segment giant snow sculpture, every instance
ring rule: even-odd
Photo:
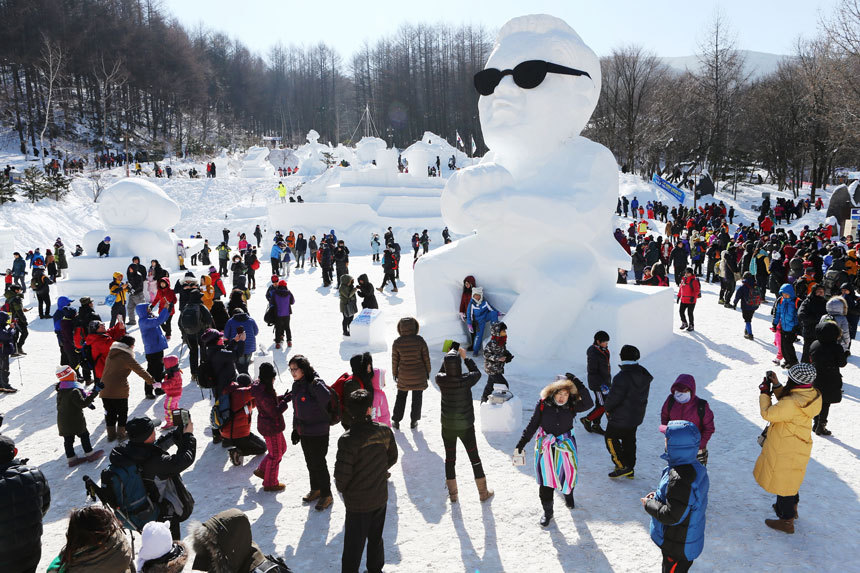
[[[476,233],[421,258],[415,268],[416,303],[424,336],[438,341],[462,331],[456,311],[463,277],[473,274],[487,294],[488,301],[502,311],[517,354],[537,359],[559,358],[580,361],[597,328],[609,331],[616,345],[636,344],[644,353],[663,345],[671,334],[672,295],[670,289],[616,288],[617,267],[629,267],[629,258],[612,237],[613,213],[618,195],[618,168],[611,151],[579,135],[597,104],[602,76],[597,56],[563,20],[547,15],[530,15],[511,20],[501,29],[485,68],[475,78],[482,131],[490,151],[478,165],[458,171],[449,180],[442,194],[442,215],[451,232]]]

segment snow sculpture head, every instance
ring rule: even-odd
[[[175,225],[180,219],[181,211],[177,203],[167,196],[156,184],[140,179],[125,179],[114,184],[105,190],[99,202],[99,216],[108,228],[132,228],[161,231]]]
[[[549,73],[539,85],[531,89],[525,89],[518,86],[511,75],[504,76],[492,94],[480,96],[478,104],[482,130],[487,145],[492,151],[507,157],[525,153],[532,156],[550,153],[566,140],[579,135],[593,112],[600,94],[601,78],[600,64],[596,55],[567,23],[560,19],[549,15],[529,15],[511,19],[501,29],[484,69],[512,70],[520,63],[531,60],[540,60],[587,72],[591,77]]]

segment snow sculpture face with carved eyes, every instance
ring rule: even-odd
[[[544,61],[587,73],[591,77],[549,72],[539,85],[531,89],[523,88],[516,84],[514,75],[505,75],[492,94],[480,96],[478,104],[483,135],[488,146],[497,156],[513,160],[516,155],[533,157],[550,153],[567,140],[580,134],[594,110],[600,93],[601,73],[598,58],[573,29],[560,19],[544,15],[533,15],[513,19],[502,27],[485,69],[514,70],[517,65],[530,60]]]
[[[168,197],[161,188],[151,182],[141,179],[126,179],[115,184],[105,191],[99,202],[99,216],[108,228],[131,228],[160,231],[173,226],[180,221],[181,211],[177,203]]]

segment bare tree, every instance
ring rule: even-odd
[[[126,78],[124,70],[124,61],[122,57],[118,58],[111,63],[105,61],[105,54],[101,53],[94,68],[94,73],[100,84],[100,90],[101,138],[103,146],[107,140],[107,125],[108,105],[114,93],[120,90],[126,84]]]
[[[51,119],[51,112],[58,86],[64,58],[64,52],[58,43],[51,40],[48,36],[43,34],[42,37],[42,49],[39,70],[44,77],[46,89],[45,100],[44,123],[39,136],[40,144],[40,148],[44,150],[44,135]],[[44,153],[42,155],[42,163],[44,168],[47,159]]]

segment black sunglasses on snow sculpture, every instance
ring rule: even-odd
[[[519,64],[512,69],[501,70],[494,68],[490,68],[479,71],[474,76],[474,85],[479,94],[486,96],[492,94],[505,75],[511,75],[517,86],[524,89],[533,89],[542,83],[548,73],[552,73],[576,76],[585,76],[591,79],[591,77],[587,72],[540,60],[529,60]]]

